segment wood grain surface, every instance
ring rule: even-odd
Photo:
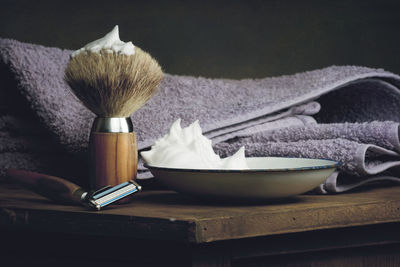
[[[133,131],[132,133],[92,133],[90,137],[89,147],[90,161],[90,181],[91,189],[97,189],[109,185],[114,186],[129,180],[133,180],[136,178],[137,168],[137,159],[138,161],[136,135]]]
[[[195,199],[170,191],[146,191],[136,194],[131,203],[117,206],[114,205],[100,212],[87,211],[84,207],[75,206],[59,205],[26,190],[11,185],[0,185],[0,225],[10,227],[19,226],[46,231],[70,232],[100,235],[127,236],[138,238],[166,240],[172,240],[199,244],[216,241],[304,232],[314,230],[332,229],[400,222],[400,187],[375,188],[353,193],[323,196],[317,195],[301,195],[285,201],[272,203],[217,203]]]

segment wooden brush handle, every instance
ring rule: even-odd
[[[133,180],[136,178],[138,157],[136,137],[135,132],[125,133],[114,133],[92,132],[90,138],[89,146],[90,160],[90,169],[91,189],[97,189],[109,185],[114,186],[129,180]]]
[[[8,169],[6,173],[8,179],[13,182],[17,183],[37,193],[54,201],[64,203],[76,203],[80,202],[76,191],[84,192],[82,188],[75,184],[64,179],[57,177],[38,173],[34,172],[15,169]]]

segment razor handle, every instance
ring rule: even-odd
[[[105,186],[115,186],[122,183],[136,179],[138,158],[136,134],[133,130],[133,125],[130,117],[122,118],[117,118],[97,117],[93,123],[89,141],[89,166],[90,190],[97,190]]]
[[[47,198],[59,203],[70,204],[79,204],[82,200],[82,195],[86,192],[82,188],[75,184],[64,179],[53,176],[27,171],[15,169],[7,169],[6,175],[9,180],[28,188],[33,191]]]
[[[100,210],[107,206],[123,199],[133,194],[142,190],[141,186],[132,180],[120,184],[115,186],[107,186],[94,192],[87,192],[79,186],[64,179],[57,177],[34,172],[15,169],[8,169],[6,174],[8,179],[13,182],[17,183],[47,198],[59,203],[70,204],[81,204],[95,210]]]

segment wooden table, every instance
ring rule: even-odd
[[[0,266],[24,266],[28,263],[39,263],[43,266],[70,266],[74,264],[89,266],[171,266],[267,266],[312,266],[383,266],[400,266],[400,187],[372,188],[353,193],[327,196],[309,195],[298,196],[284,202],[268,203],[244,203],[234,205],[199,201],[170,191],[146,191],[139,193],[131,203],[112,207],[100,212],[89,211],[82,207],[58,205],[35,194],[12,185],[0,184],[0,228],[1,244],[8,244],[0,250],[1,257]],[[1,265],[6,261],[10,265]]]

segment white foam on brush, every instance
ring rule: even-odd
[[[75,51],[71,55],[72,58],[81,53],[89,51],[95,53],[100,53],[100,50],[107,51],[105,52],[112,53],[114,52],[126,55],[133,55],[135,52],[134,46],[132,42],[124,42],[120,40],[119,35],[119,29],[117,24],[111,32],[110,32],[103,37],[99,39],[89,43],[83,47]]]

